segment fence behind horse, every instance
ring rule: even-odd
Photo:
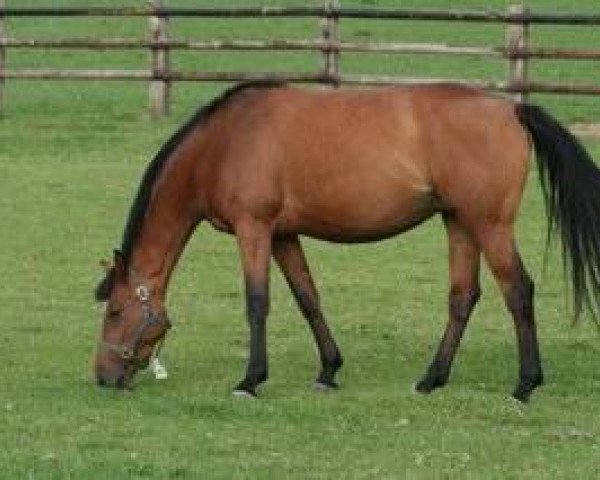
[[[170,8],[155,0],[146,8],[81,7],[9,8],[0,0],[0,108],[3,95],[4,79],[73,80],[125,80],[149,82],[149,101],[151,112],[157,116],[169,113],[171,83],[193,81],[242,81],[267,79],[332,85],[347,84],[378,85],[452,81],[491,90],[513,93],[520,99],[532,92],[564,94],[600,95],[600,85],[539,81],[530,78],[528,65],[531,59],[600,60],[600,50],[578,50],[530,46],[529,33],[532,25],[600,26],[600,14],[580,14],[534,13],[520,5],[511,5],[506,12],[492,11],[392,8],[365,8],[343,7],[336,1],[328,1],[319,7],[238,7]],[[440,44],[362,41],[346,41],[341,39],[339,25],[343,19],[409,22],[450,22],[462,26],[466,23],[506,24],[504,42],[498,46],[472,46]],[[506,60],[507,74],[504,80],[484,78],[475,79],[453,78],[411,78],[398,74],[389,75],[343,72],[340,67],[345,53],[381,53],[394,54],[467,56]],[[226,18],[230,19],[315,18],[321,23],[315,39],[277,39],[261,40],[235,39],[225,40],[219,39],[197,40],[175,38],[168,29],[169,20],[177,18]],[[322,56],[321,67],[316,71],[289,71],[285,72],[263,71],[181,71],[172,67],[171,52],[184,51],[265,51],[269,52],[314,51]],[[12,37],[5,25],[5,18],[28,18],[32,17],[52,18],[85,17],[148,17],[149,23],[147,38],[36,38],[20,39]],[[139,70],[36,68],[9,69],[5,57],[8,49],[95,50],[149,50],[149,64]]]

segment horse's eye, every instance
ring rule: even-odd
[[[107,319],[111,320],[112,321],[119,320],[121,316],[122,310],[123,309],[117,308],[113,309],[110,309],[107,314]]]

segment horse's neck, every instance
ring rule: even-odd
[[[191,210],[192,200],[186,198],[186,191],[177,185],[175,179],[162,179],[157,186],[147,210],[147,214],[131,256],[131,267],[149,283],[149,287],[162,297],[165,295],[171,274],[184,247],[198,221],[196,213]]]

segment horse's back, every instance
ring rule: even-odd
[[[226,181],[222,182],[239,213],[249,211],[270,217],[275,229],[337,240],[356,241],[388,236],[411,227],[441,210],[455,208],[469,199],[464,190],[476,190],[475,183],[485,186],[498,181],[499,168],[516,170],[514,165],[504,157],[503,144],[520,140],[514,132],[512,103],[473,89],[447,85],[369,89],[309,90],[287,87],[249,91],[225,113],[221,121],[231,136],[222,165]]]

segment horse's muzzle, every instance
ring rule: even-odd
[[[100,365],[96,365],[96,381],[98,386],[103,387],[111,387],[120,389],[124,389],[128,388],[132,375],[122,366],[115,365],[110,368]]]

